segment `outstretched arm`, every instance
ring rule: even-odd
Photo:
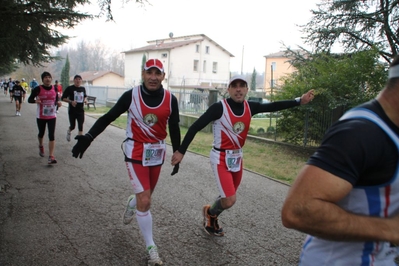
[[[202,130],[206,126],[211,122],[220,118],[223,112],[223,108],[221,103],[217,102],[210,106],[205,113],[198,118],[190,127],[187,132],[178,150],[174,152],[171,162],[172,165],[175,165],[181,162],[188,147],[194,138],[198,131]]]
[[[122,114],[128,110],[131,102],[131,90],[128,90],[120,97],[115,105],[105,114],[99,118],[85,135],[79,135],[75,138],[77,142],[72,150],[72,156],[76,158],[80,158],[81,159],[84,153],[91,143],[99,134],[103,132],[108,125]]]
[[[254,115],[259,113],[272,112],[278,111],[294,107],[301,105],[307,104],[314,99],[314,90],[312,89],[307,92],[300,97],[290,100],[283,100],[274,102],[264,103],[252,102],[248,102],[250,106],[251,110],[251,114]]]

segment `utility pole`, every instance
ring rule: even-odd
[[[272,102],[273,98],[272,100],[273,94],[273,88],[274,84],[272,83],[274,83],[273,78],[273,62],[271,65],[271,73],[270,88],[271,92],[270,93],[270,102]],[[271,127],[272,123],[272,113],[269,113],[270,120],[269,127]]]

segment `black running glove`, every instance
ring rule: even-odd
[[[179,163],[175,165],[171,174],[172,176],[177,173],[178,173],[179,167]]]
[[[90,145],[93,139],[89,134],[85,134],[87,135],[79,135],[74,138],[78,141],[77,142],[73,148],[72,151],[72,156],[76,158],[79,156],[80,160],[86,150]]]

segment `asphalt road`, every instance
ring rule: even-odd
[[[94,141],[81,159],[72,158],[71,150],[76,140],[67,143],[65,135],[68,126],[67,109],[62,106],[57,118],[55,155],[59,164],[48,166],[46,157],[39,157],[35,112],[37,105],[24,103],[21,110],[22,117],[15,116],[15,106],[1,91],[0,99],[0,266],[36,265],[41,266],[66,265],[70,266],[96,265],[132,265],[137,266],[146,265],[146,255],[144,243],[135,220],[129,225],[124,225],[121,218],[127,197],[131,194],[131,187],[123,160],[123,156],[120,146],[125,137],[125,130],[110,126]],[[276,265],[280,266],[297,264],[304,235],[295,231],[286,229],[281,225],[280,210],[289,186],[245,170],[242,183],[237,193],[237,202],[233,208],[224,212],[220,217],[220,223],[226,234],[221,238],[209,236],[203,232],[201,210],[203,205],[212,202],[218,194],[207,157],[188,152],[183,161],[178,174],[171,176],[172,169],[170,165],[171,147],[168,146],[166,161],[153,197],[151,210],[154,222],[154,239],[165,265]],[[95,119],[86,115],[85,132],[93,125]],[[47,144],[48,140],[46,130],[44,151],[48,154]]]

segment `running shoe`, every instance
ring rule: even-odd
[[[159,256],[156,246],[151,246],[147,248],[149,254],[148,259],[148,266],[159,266],[163,265],[163,263]]]
[[[46,156],[45,155],[44,151],[44,147],[39,145],[39,155],[42,157]]]
[[[128,200],[127,201],[126,209],[125,210],[122,219],[123,217],[123,223],[126,225],[130,223],[133,220],[135,212],[136,212],[136,207],[131,207],[129,206],[131,199],[132,201],[135,197],[134,193],[133,195],[129,196]]]
[[[57,162],[57,161],[54,156],[49,156],[48,159],[48,164],[56,164]]]
[[[213,216],[209,214],[210,205],[207,205],[203,206],[203,218],[204,216],[203,225],[204,229],[207,234],[217,236],[224,236],[224,234],[223,229],[219,226],[218,221],[218,219],[216,215]]]
[[[69,143],[71,139],[71,132],[68,130],[67,129],[66,139]]]

